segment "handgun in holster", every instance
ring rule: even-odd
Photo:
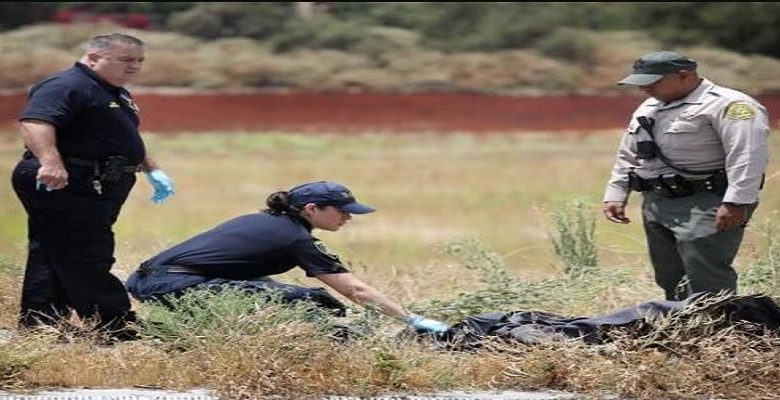
[[[728,178],[725,170],[720,170],[714,174],[707,177],[707,180],[711,181],[713,189],[711,190],[714,192],[721,195],[725,194],[725,193],[728,188]]]
[[[127,164],[127,158],[123,156],[117,155],[107,157],[107,158],[101,167],[100,176],[101,181],[111,182],[115,182],[119,181],[123,173],[123,169]]]
[[[628,175],[628,186],[630,190],[638,192],[644,192],[650,190],[650,188],[646,180],[642,178],[636,173],[633,170],[628,172],[627,177]]]

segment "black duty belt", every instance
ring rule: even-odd
[[[664,176],[651,179],[640,178],[636,173],[629,172],[629,186],[631,190],[641,192],[652,192],[667,197],[683,197],[701,192],[711,192],[723,195],[728,187],[725,171],[718,172],[703,179],[689,179],[680,175]]]
[[[68,165],[93,168],[100,168],[107,162],[105,161],[88,159],[66,156],[62,158],[64,164]],[[140,172],[141,169],[141,165],[135,165],[129,164],[120,166],[119,169],[122,173],[133,173]],[[23,159],[31,159],[36,158],[34,154],[29,151],[25,151],[23,155]]]
[[[187,274],[198,275],[202,275],[205,273],[201,268],[197,267],[182,265],[167,265],[151,266],[144,263],[139,267],[139,272],[142,277],[146,277],[156,272],[163,272]]]
[[[66,165],[70,165],[94,168],[96,165],[101,166],[104,162],[96,160],[83,159],[74,157],[64,157],[63,161]],[[126,173],[135,173],[140,171],[140,165],[125,165],[120,167],[121,172]]]

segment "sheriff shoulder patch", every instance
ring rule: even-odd
[[[756,114],[752,106],[746,103],[742,102],[735,102],[728,106],[725,112],[725,118],[735,120],[746,120],[754,118]]]

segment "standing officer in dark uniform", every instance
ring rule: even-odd
[[[20,118],[20,126],[27,151],[12,173],[12,185],[28,216],[28,255],[21,299],[21,327],[30,327],[55,323],[68,317],[72,309],[81,317],[97,321],[98,327],[120,339],[131,332],[124,329],[127,322],[134,320],[127,294],[120,280],[110,273],[115,245],[112,227],[136,179],[135,172],[144,171],[154,188],[153,202],[159,203],[174,193],[172,180],[147,155],[139,130],[138,108],[124,86],[137,76],[144,60],[144,43],[135,37],[114,33],[95,37],[87,43],[84,55],[72,68],[50,76],[32,87],[27,104]]]
[[[696,292],[737,291],[737,274],[732,264],[742,241],[744,228],[756,207],[768,158],[767,138],[770,131],[766,109],[753,98],[741,92],[723,87],[697,75],[697,62],[678,53],[661,51],[644,55],[634,63],[633,73],[618,83],[636,86],[650,96],[634,112],[618,149],[613,171],[605,192],[602,209],[606,218],[617,223],[630,223],[624,212],[629,192],[636,191],[643,193],[642,214],[649,252],[657,284],[663,289],[667,300],[678,300]]]
[[[284,273],[299,265],[309,276],[317,279],[358,304],[377,306],[380,312],[403,321],[420,331],[441,334],[450,328],[444,323],[406,312],[401,305],[359,280],[348,271],[337,256],[328,250],[311,232],[314,228],[337,232],[353,215],[374,212],[373,208],[358,203],[346,187],[332,182],[320,181],[300,185],[287,192],[278,192],[270,195],[266,202],[268,207],[264,212],[237,217],[172,247],[142,263],[139,269],[128,278],[127,287],[133,296],[142,301],[156,300],[165,302],[165,295],[175,296],[192,289],[213,290],[225,286],[260,293],[279,288],[285,301],[308,300],[339,313],[344,311],[344,306],[323,289],[284,284],[271,280],[268,276]]]

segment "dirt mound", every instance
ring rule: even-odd
[[[313,93],[301,92],[279,93],[152,93],[142,92],[135,96],[141,108],[142,129],[147,132],[257,131],[272,130],[303,132],[501,132],[620,129],[640,101],[640,97],[600,96],[596,95],[519,97],[461,93]],[[0,95],[0,127],[11,127],[24,104],[25,97],[23,93]],[[769,108],[771,115],[777,115],[773,110],[780,112],[780,96],[759,98]],[[777,120],[773,119],[772,127],[777,127]]]

